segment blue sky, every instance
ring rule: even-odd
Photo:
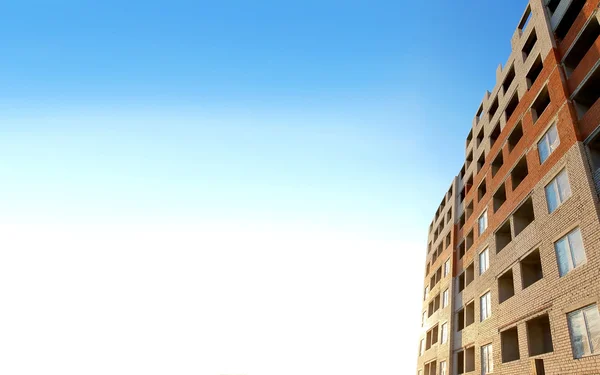
[[[524,1],[485,2],[333,1],[276,2],[108,1],[98,2],[76,1],[41,2],[25,1],[3,5],[2,40],[0,111],[0,175],[0,220],[30,233],[55,224],[68,234],[75,225],[88,225],[108,237],[118,232],[112,225],[148,225],[156,233],[167,227],[210,226],[233,237],[252,228],[259,233],[294,233],[315,246],[324,238],[337,245],[352,237],[365,246],[356,248],[353,266],[341,272],[350,284],[363,271],[369,288],[386,291],[371,305],[389,309],[389,319],[377,328],[379,345],[392,349],[388,357],[378,359],[380,374],[414,370],[417,338],[399,342],[397,336],[418,324],[420,287],[415,283],[407,298],[415,308],[404,322],[394,321],[406,303],[398,288],[413,277],[421,278],[427,228],[442,197],[464,161],[464,141],[483,94],[494,86],[496,66],[509,57],[511,36],[526,5]],[[258,363],[240,363],[238,372],[272,374]],[[376,307],[352,321],[356,326],[376,320]],[[291,252],[272,265],[286,269],[297,254]],[[383,267],[361,268],[369,254]],[[313,248],[316,263],[331,248]],[[315,292],[330,279],[325,274],[314,284]],[[328,255],[334,276],[338,253]],[[411,356],[393,357],[405,344]],[[398,272],[406,263],[419,265],[409,272]],[[247,272],[260,269],[261,265],[249,262]],[[319,375],[319,367],[306,367],[304,371]],[[249,242],[248,251],[261,247],[260,242]],[[190,373],[214,373],[189,366]],[[327,364],[318,356],[305,362]],[[361,367],[349,360],[348,369]]]

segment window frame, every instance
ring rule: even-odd
[[[448,375],[447,368],[447,361],[444,360],[439,362],[440,366],[440,375]]]
[[[449,303],[449,289],[447,289],[442,292],[442,304],[441,302],[442,308],[443,308],[447,307]]]
[[[487,375],[492,374],[494,370],[493,355],[493,347],[491,342],[489,344],[481,346],[481,375]]]
[[[450,271],[450,259],[449,259],[445,261],[443,267],[443,277],[445,277],[449,275]]]
[[[585,250],[585,246],[583,242],[583,238],[579,225],[571,230],[553,243],[558,267],[559,277],[563,277],[565,276],[575,269],[587,263],[587,255]],[[577,254],[581,260],[578,264],[577,261],[570,236],[576,234],[574,233],[578,233],[578,239],[581,244],[581,254]],[[562,243],[566,244],[565,250],[569,253],[563,255],[567,256],[567,263],[568,269],[565,271],[561,270],[561,256],[562,252],[557,244]]]
[[[448,323],[446,322],[442,324],[440,328],[440,345],[448,342]]]
[[[560,144],[560,139],[555,121],[545,132],[537,143],[538,153],[540,164],[541,165],[548,159]],[[554,130],[556,137],[555,141],[551,145],[549,138],[549,133]],[[541,146],[543,143],[545,147],[547,147],[547,154],[544,159],[541,151],[542,147]]]
[[[568,173],[566,168],[564,168],[552,178],[552,179],[544,188],[545,196],[547,205],[548,213],[550,214],[557,210],[558,208],[572,196],[572,190],[570,184]],[[561,190],[559,188],[559,178],[564,177],[568,190],[561,194]],[[553,209],[550,205],[549,193],[549,188],[550,186],[552,191],[555,195],[555,200],[557,203]]]
[[[597,304],[590,304],[567,314],[567,319],[569,331],[569,335],[573,356],[576,359],[594,355],[600,354],[600,345],[597,349],[593,347],[593,338],[590,334],[590,330],[588,322],[590,319],[587,313],[590,312],[594,312],[595,318],[595,325],[600,327],[600,314]],[[574,317],[580,315],[581,315],[580,319],[582,320],[584,327],[584,331],[580,333],[586,336],[581,338],[586,340],[585,345],[582,340],[582,352],[578,357],[574,341],[574,329],[573,324]],[[596,334],[600,338],[600,328]],[[587,343],[587,348],[590,352],[585,352],[586,346]]]
[[[480,276],[484,274],[489,268],[489,247],[487,247],[479,253],[479,274]],[[484,256],[485,262],[482,262],[482,256],[485,252],[485,258]],[[482,263],[486,264],[485,265],[485,270],[484,268],[482,272]]]
[[[478,235],[480,236],[487,230],[488,226],[488,219],[487,215],[488,211],[486,208],[479,217],[477,221],[478,221]],[[482,231],[481,226],[481,220],[484,219],[485,225],[485,226]]]
[[[480,296],[480,322],[482,322],[486,320],[492,315],[491,306],[491,291],[487,291],[487,292]],[[485,307],[485,319],[484,316],[484,305]],[[483,303],[485,300],[485,304]]]

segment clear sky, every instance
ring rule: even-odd
[[[511,39],[526,1],[219,1],[106,1],[15,1],[2,5],[0,79],[0,301],[0,372],[8,374],[175,374],[320,375],[409,374],[415,372],[427,228],[438,205],[464,160],[464,141],[484,91],[494,86],[496,66],[508,59]]]

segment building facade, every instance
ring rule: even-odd
[[[480,374],[600,374],[600,86],[600,0],[530,0],[511,40],[512,51],[506,63],[497,69],[495,89],[486,93],[478,108],[466,140],[466,156],[464,165],[444,196],[429,228],[417,373],[421,375]]]

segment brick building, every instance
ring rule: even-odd
[[[465,163],[442,200],[429,229],[423,300],[423,311],[417,373],[421,375],[478,374],[600,374],[600,99],[600,0],[530,0],[511,40],[512,51],[507,62],[496,70],[496,84],[491,92],[486,92],[478,108],[466,140]]]

